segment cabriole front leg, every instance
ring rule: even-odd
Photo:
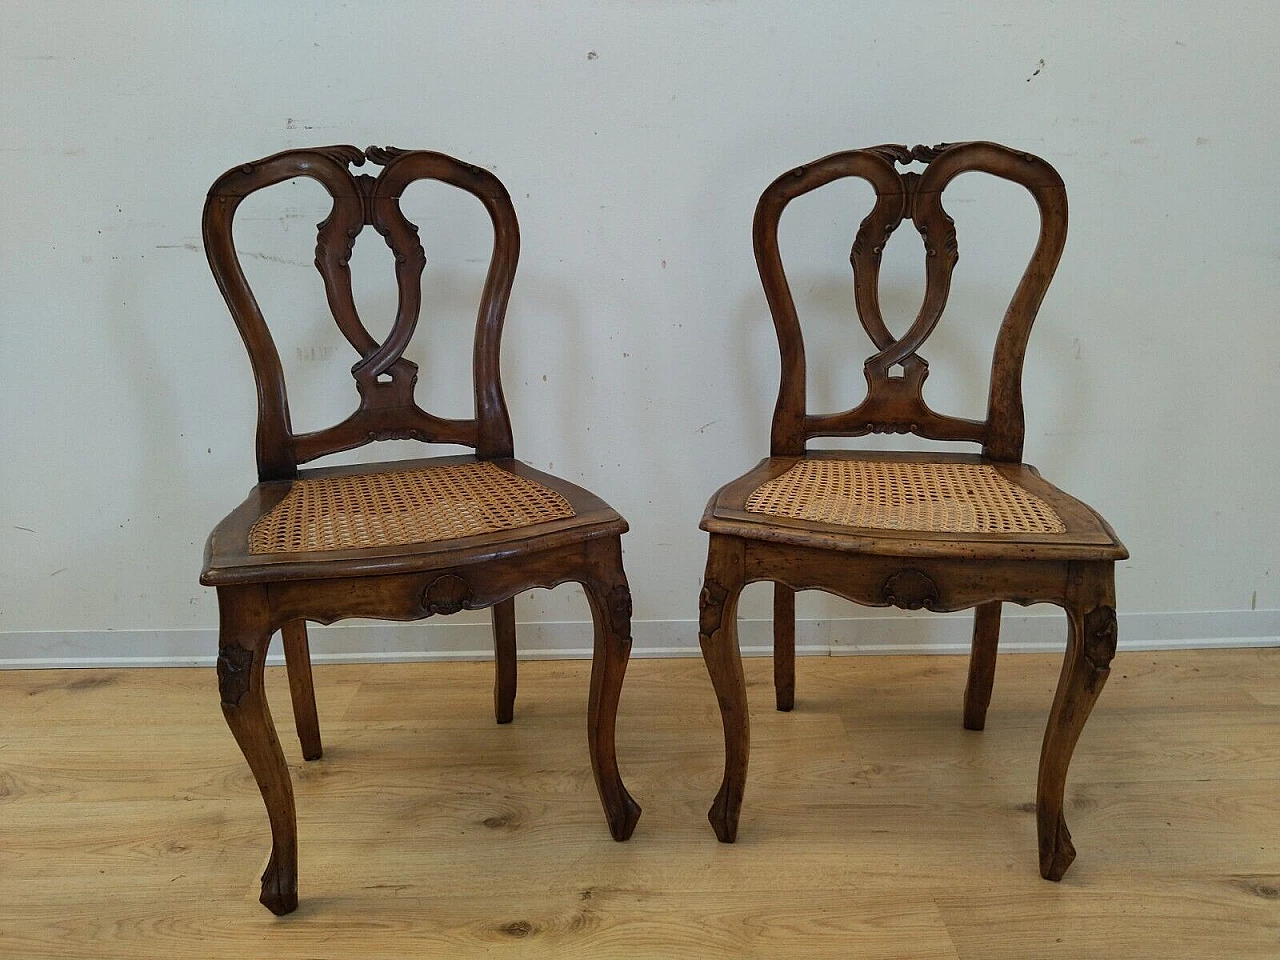
[[[1113,564],[1107,563],[1092,564],[1072,564],[1069,571],[1066,605],[1070,633],[1064,663],[1045,733],[1040,761],[1037,794],[1037,824],[1041,875],[1048,880],[1060,881],[1077,854],[1062,812],[1066,776],[1076,742],[1108,676],[1117,641]]]
[[[642,810],[626,789],[618,770],[615,740],[616,719],[621,690],[632,644],[630,623],[632,611],[631,596],[622,565],[620,540],[615,539],[592,549],[596,556],[593,573],[582,582],[594,617],[594,647],[588,706],[588,743],[595,780],[612,838],[623,842],[631,836]]]
[[[705,664],[716,692],[722,717],[726,755],[722,784],[708,813],[708,818],[720,842],[732,843],[736,838],[749,757],[749,722],[745,683],[736,628],[738,598],[744,583],[742,545],[738,540],[712,535],[710,543],[704,585],[700,595],[699,640]]]
[[[219,588],[220,633],[217,672],[222,712],[252,771],[263,798],[271,825],[273,850],[262,878],[260,902],[278,916],[289,913],[297,908],[297,840],[294,798],[289,773],[267,702],[263,680],[267,651],[273,631],[265,587]]]

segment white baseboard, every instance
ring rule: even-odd
[[[0,668],[46,668],[188,666],[213,664],[217,651],[216,629],[0,632]],[[479,660],[492,657],[492,640],[489,623],[436,619],[410,624],[385,623],[310,627],[312,657],[317,663]],[[797,652],[804,655],[910,654],[961,654],[969,651],[972,615],[897,614],[886,616],[799,620],[796,626]],[[1135,650],[1280,646],[1280,610],[1119,613],[1120,651]],[[590,657],[592,629],[589,621],[520,623],[516,630],[522,659],[573,659]],[[1001,630],[1001,651],[1046,652],[1063,650],[1065,639],[1064,614],[1026,614],[1007,604]],[[633,621],[634,657],[675,657],[698,655],[696,620]],[[744,655],[766,655],[773,649],[771,620],[742,620],[738,629]],[[282,660],[277,645],[270,663]]]

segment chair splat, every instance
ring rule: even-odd
[[[785,173],[766,189],[757,206],[754,230],[757,263],[778,334],[783,370],[773,429],[772,452],[776,455],[801,455],[809,438],[817,436],[859,436],[871,433],[911,433],[932,439],[981,443],[987,456],[1004,460],[1020,459],[1023,430],[1020,376],[1027,338],[1036,312],[1059,259],[1066,234],[1066,193],[1055,171],[1041,159],[989,142],[908,146],[889,144],[835,154]],[[1042,220],[1037,248],[1007,309],[995,349],[987,420],[979,421],[945,415],[931,409],[922,397],[929,364],[918,352],[941,320],[959,253],[955,225],[942,204],[943,191],[958,174],[971,170],[985,172],[1024,185],[1036,199]],[[859,406],[841,413],[812,415],[805,410],[805,366],[803,338],[779,253],[777,234],[782,211],[791,200],[836,180],[849,176],[865,179],[876,192],[876,203],[859,227],[849,255],[854,278],[854,304],[859,320],[877,351],[863,363],[868,393]],[[923,238],[926,255],[926,281],[923,302],[910,328],[899,339],[884,324],[879,297],[879,274],[883,250],[893,232],[908,218]],[[925,172],[898,171],[897,165],[925,164]]]
[[[246,344],[259,390],[258,455],[260,480],[293,478],[298,464],[377,440],[407,439],[468,445],[487,458],[512,456],[512,438],[499,372],[500,335],[519,253],[519,230],[509,195],[498,179],[483,169],[435,152],[339,145],[282,152],[229,170],[210,189],[204,216],[204,239],[210,265]],[[233,217],[241,201],[254,192],[298,176],[318,181],[333,199],[330,213],[317,227],[316,263],[336,325],[360,357],[351,368],[360,401],[357,408],[345,421],[318,431],[295,435],[291,426],[282,366],[274,342],[239,261],[232,238]],[[464,420],[439,418],[420,408],[413,398],[419,369],[402,355],[412,339],[421,311],[421,278],[427,260],[416,228],[403,214],[399,201],[406,187],[420,179],[434,179],[470,192],[486,207],[494,228],[494,248],[478,314],[473,361],[475,418]],[[355,306],[349,265],[356,240],[367,224],[381,235],[394,255],[398,300],[396,316],[382,343],[370,335]],[[368,161],[383,167],[376,176],[350,172]]]

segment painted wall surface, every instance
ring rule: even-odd
[[[1073,204],[1067,251],[1032,338],[1025,373],[1028,462],[1107,515],[1134,555],[1119,571],[1120,608],[1130,614],[1273,611],[1280,607],[1280,156],[1275,149],[1280,21],[1274,3],[1055,2],[875,3],[654,2],[120,2],[7,4],[0,39],[0,391],[5,407],[0,478],[0,635],[121,632],[101,652],[144,656],[146,631],[207,630],[217,624],[214,595],[196,584],[205,534],[253,484],[254,387],[242,345],[204,263],[199,220],[205,189],[226,167],[289,147],[335,143],[433,148],[491,168],[510,188],[522,226],[523,253],[507,323],[502,364],[520,457],[599,492],[632,521],[626,547],[640,648],[681,636],[690,645],[706,539],[696,526],[709,493],[765,456],[778,367],[774,335],[751,255],[750,220],[758,193],[782,170],[837,150],[879,143],[992,139],[1040,154],[1060,169]],[[296,426],[321,427],[352,409],[351,351],[329,318],[313,260],[314,226],[327,214],[321,187],[306,181],[258,194],[242,207],[237,239],[285,360]],[[939,409],[981,417],[993,332],[1035,237],[1034,205],[1017,186],[961,178],[947,202],[958,225],[961,256],[951,306],[927,347],[929,400]],[[792,204],[781,237],[808,340],[812,405],[834,411],[857,403],[868,344],[853,317],[847,252],[871,191],[852,181]],[[472,198],[420,185],[405,200],[427,249],[423,317],[413,349],[424,407],[445,415],[469,413],[469,336],[491,241],[486,216]],[[918,304],[923,268],[919,237],[903,228],[887,250],[882,293],[892,328],[903,330]],[[355,247],[357,302],[374,333],[387,329],[395,302],[389,251],[370,229]],[[580,590],[567,587],[522,598],[518,616],[545,631],[587,618]],[[805,594],[799,616],[822,620],[859,615],[844,601]],[[768,591],[754,586],[743,600],[744,618],[768,617]],[[410,456],[414,445],[397,442],[361,456]]]

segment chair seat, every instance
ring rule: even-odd
[[[303,470],[296,480],[259,483],[241,506],[218,525],[209,538],[201,581],[209,585],[406,572],[555,547],[567,542],[626,532],[626,522],[603,501],[583,489],[514,460],[487,461],[467,456]]]
[[[988,461],[978,456],[813,450],[804,457],[770,457],[744,476],[723,487],[709,502],[702,529],[757,539],[883,555],[1010,558],[1121,559],[1128,555],[1108,525],[1091,508],[1043,480],[1032,466]]]

